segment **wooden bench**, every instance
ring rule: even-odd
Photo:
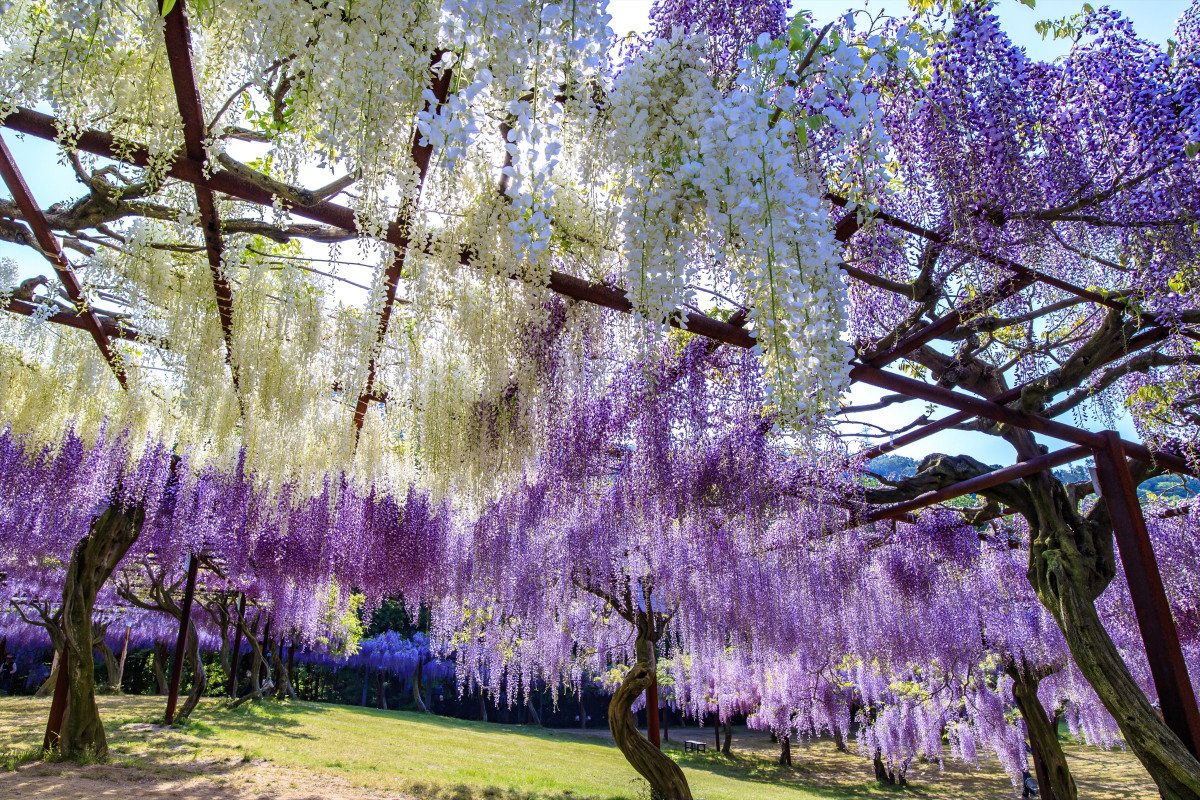
[[[707,743],[705,742],[690,740],[685,740],[684,745],[685,752],[689,751],[706,752],[707,748]]]

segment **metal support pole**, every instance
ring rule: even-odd
[[[245,594],[240,592],[237,610],[237,619],[235,623],[234,641],[231,660],[230,674],[228,678],[228,693],[231,700],[236,699],[236,692],[238,681],[238,674],[242,636],[242,630],[241,623],[244,618],[245,604]]]
[[[1099,482],[1108,508],[1131,596],[1164,720],[1192,754],[1200,757],[1200,714],[1184,660],[1175,623],[1169,605],[1154,551],[1148,533],[1134,482],[1126,461],[1125,449],[1119,435],[1112,430],[1101,433],[1107,446],[1095,453]]]
[[[58,661],[58,672],[53,697],[43,744],[43,750],[50,750],[57,747],[61,737],[62,727],[66,709],[69,689],[69,678],[68,674],[69,664],[68,647],[65,643]]]
[[[661,749],[657,675],[652,676],[651,682],[646,691],[647,727],[647,738],[654,747]]]
[[[175,656],[171,671],[167,706],[165,717],[165,723],[169,725],[173,723],[178,699],[178,695],[184,657],[187,641],[196,580],[199,566],[199,562],[194,554],[189,557],[189,564],[181,615],[179,632],[175,650]]]

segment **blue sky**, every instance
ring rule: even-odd
[[[23,170],[39,203],[44,207],[53,202],[72,198],[81,194],[72,172],[63,162],[55,145],[31,137],[24,140],[5,130],[3,136]],[[1002,0],[997,9],[1007,34],[1033,58],[1052,59],[1066,52],[1063,43],[1043,40],[1033,27],[1037,20],[1062,17],[1079,11],[1082,3],[1071,0],[1040,0],[1033,10],[1015,0]],[[1008,445],[993,437],[959,432],[945,432],[897,452],[919,458],[929,452],[969,453],[989,463],[1011,463],[1012,452]],[[1162,45],[1173,34],[1175,21],[1189,4],[1188,0],[1128,0],[1109,4],[1130,18],[1141,35]],[[830,21],[850,9],[865,8],[875,14],[882,8],[886,13],[902,16],[909,10],[906,2],[894,0],[850,3],[846,0],[808,0],[792,7],[811,10],[819,23]],[[619,33],[646,30],[651,0],[610,0],[609,10],[613,17],[612,27]],[[912,402],[869,415],[870,422],[893,429],[910,421],[924,410],[920,403]],[[0,255],[17,259],[23,276],[49,272],[46,263],[28,248],[0,243]],[[884,393],[862,385],[855,387],[851,400],[855,405],[870,402]],[[1125,418],[1118,421],[1118,428],[1126,438],[1136,439],[1130,420]],[[1101,427],[1098,422],[1090,425],[1085,422],[1088,427]]]

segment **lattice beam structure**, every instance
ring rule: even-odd
[[[399,233],[400,241],[394,243],[395,255],[384,276],[384,303],[381,311],[374,345],[369,363],[365,385],[356,402],[353,419],[356,434],[361,431],[369,404],[375,394],[375,382],[377,370],[377,355],[385,340],[400,280],[403,275],[406,260],[411,244],[411,229],[418,211],[420,198],[429,169],[434,147],[429,141],[422,144],[422,135],[414,124],[411,139],[410,153],[418,171],[416,188],[409,207],[403,210],[391,226]],[[434,77],[432,91],[436,99],[436,104],[426,102],[425,111],[433,112],[447,101],[452,79],[452,69],[446,68]],[[433,55],[431,68],[435,68],[442,58],[442,52]]]
[[[864,454],[864,459],[869,460],[925,438],[933,434],[965,422],[977,416],[969,412],[959,411],[937,420],[928,423],[914,430],[872,448]],[[1097,366],[1103,366],[1150,345],[1164,340],[1170,333],[1169,329],[1162,327],[1154,327],[1131,337],[1120,351]],[[1008,390],[990,399],[993,403],[1005,405],[1020,398],[1025,385],[1021,385]]]
[[[255,182],[226,170],[219,170],[205,177],[202,164],[180,154],[167,171],[168,176],[187,182],[206,186],[212,190],[246,202],[267,206],[274,205],[276,195]],[[569,298],[605,307],[624,313],[631,313],[634,307],[623,290],[604,284],[591,282],[565,273],[553,271],[546,288]],[[109,134],[91,129],[80,131],[74,144],[79,150],[144,169],[150,162],[150,149],[138,143],[119,142]],[[713,339],[746,348],[752,347],[755,342],[749,333],[697,312],[687,312],[672,318],[670,324]],[[339,228],[353,234],[358,232],[353,211],[345,206],[317,199],[309,205],[284,201],[292,214]],[[53,117],[30,109],[20,108],[1,121],[0,125],[48,141],[59,141],[59,129]],[[408,242],[403,230],[394,222],[388,225],[384,240],[396,246],[407,246]],[[470,265],[469,255],[463,254],[463,264]],[[264,184],[270,180],[262,175]]]
[[[861,518],[862,523],[899,518],[913,511],[969,494],[975,493],[1042,472],[1092,455],[1092,449],[1081,445],[1073,445],[1066,448],[965,480],[939,490],[928,492],[910,500],[873,510]]]
[[[1183,457],[1123,441],[1114,432],[1094,433],[1005,406],[1020,396],[1021,386],[988,400],[884,371],[882,366],[906,355],[927,342],[954,329],[966,315],[976,314],[1037,281],[1122,312],[1131,311],[1126,302],[1078,287],[994,254],[986,253],[890,215],[876,213],[873,218],[943,246],[955,248],[1014,273],[977,301],[956,309],[901,340],[893,347],[851,367],[850,379],[956,409],[957,413],[924,427],[924,434],[976,416],[1065,441],[1074,446],[940,490],[913,502],[874,511],[879,519],[907,514],[917,508],[1034,474],[1091,453],[1104,465],[1104,499],[1108,503],[1131,584],[1139,584],[1133,598],[1159,694],[1187,706],[1167,722],[1195,754],[1200,742],[1200,714],[1186,672],[1175,667],[1181,660],[1177,636],[1153,552],[1148,539],[1125,456],[1161,465],[1180,474],[1196,474]],[[259,183],[223,170],[206,178],[201,161],[187,153],[176,159],[169,172],[172,176],[253,203],[272,204],[276,197]],[[553,272],[548,288],[568,297],[629,313],[633,306],[621,290]],[[670,321],[706,338],[744,348],[754,347],[754,339],[745,329],[695,312]],[[116,147],[111,135],[85,130],[76,141],[81,150],[144,167],[149,162],[149,150],[137,145]],[[352,210],[323,201],[291,206],[294,213],[350,231],[356,231]],[[5,126],[51,140],[57,139],[57,126],[50,116],[20,108],[2,122]],[[389,225],[386,240],[398,248],[398,280],[403,267],[401,257],[411,243],[402,219]],[[837,225],[837,239],[847,241],[858,228],[857,217],[846,216]],[[1140,321],[1161,327],[1154,315],[1140,314]],[[846,269],[852,276],[869,281],[871,276],[853,268]],[[829,196],[834,205],[845,205],[844,199]],[[369,379],[364,395],[369,399],[373,384]],[[1196,340],[1200,334],[1184,330],[1184,334]],[[378,336],[387,334],[385,321]],[[362,424],[356,407],[356,425]],[[384,309],[388,314],[393,296]]]
[[[206,159],[204,144],[206,128],[192,57],[191,42],[184,2],[175,2],[165,17],[164,35],[169,65],[184,131],[184,151],[188,159],[203,166]],[[225,347],[226,362],[230,367],[235,391],[240,395],[239,371],[233,359],[233,302],[231,288],[223,274],[221,265],[223,249],[220,220],[212,190],[205,185],[194,184],[204,239]]]
[[[99,320],[101,328],[109,340],[119,339],[152,345],[169,350],[169,343],[164,339],[151,336],[135,328],[117,325],[103,319]],[[90,322],[84,317],[60,311],[47,316],[46,321],[68,327],[91,332]],[[30,317],[38,314],[40,305],[14,298],[1,308],[5,311]]]
[[[121,361],[112,349],[109,337],[99,318],[85,295],[71,264],[66,258],[58,238],[53,234],[4,141],[0,137],[0,174],[33,232],[44,257],[50,262],[83,324],[82,328],[90,333],[122,388],[126,388],[126,379]]]

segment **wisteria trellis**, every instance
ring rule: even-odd
[[[328,157],[342,157],[359,170],[355,218],[209,148],[224,170],[206,179],[193,158],[166,165],[174,122],[154,105],[181,87],[129,80],[142,64],[123,63],[114,98],[142,111],[130,133],[161,148],[140,151],[85,131],[91,69],[113,72],[68,38],[62,60],[81,75],[55,103],[66,125],[17,109],[6,125],[53,136],[252,200],[276,194],[296,212],[337,226],[310,231],[285,219],[222,218],[226,233],[344,238],[363,230],[396,246],[422,241],[437,270],[405,277],[421,302],[450,305],[413,308],[420,330],[440,331],[408,361],[415,371],[388,384],[388,400],[404,436],[345,438],[323,422],[331,388],[365,385],[359,372],[289,386],[260,351],[319,360],[320,305],[305,304],[304,285],[273,285],[262,262],[226,251],[225,274],[250,269],[233,326],[191,327],[185,305],[213,286],[209,271],[190,273],[190,289],[161,285],[162,254],[152,224],[123,239],[118,261],[94,260],[175,316],[146,317],[167,325],[190,406],[206,412],[181,425],[136,391],[113,406],[57,404],[58,417],[30,419],[52,387],[28,383],[10,393],[16,429],[56,443],[70,422],[91,442],[101,424],[199,446],[192,458],[248,471],[286,498],[337,496],[343,482],[400,494],[411,476],[443,484],[452,474],[463,497],[488,477],[519,475],[529,465],[527,443],[547,444],[557,412],[591,395],[607,374],[588,365],[617,344],[575,308],[523,297],[497,306],[472,295],[479,282],[496,292],[514,274],[573,297],[628,310],[623,293],[573,279],[559,268],[602,268],[605,237],[615,234],[632,303],[647,317],[682,322],[672,309],[730,281],[757,335],[691,314],[688,328],[762,351],[778,419],[816,419],[844,378],[835,242],[848,240],[851,323],[861,364],[849,373],[963,409],[954,422],[1005,435],[1028,465],[1038,453],[1023,425],[1105,450],[1099,437],[1045,422],[1119,390],[1147,434],[1186,443],[1194,429],[1186,399],[1194,383],[1195,281],[1188,267],[1194,233],[1195,15],[1186,16],[1170,54],[1140,41],[1118,15],[1094,12],[1060,24],[1077,43],[1063,65],[1037,65],[1010,45],[986,9],[965,9],[926,53],[922,25],[875,20],[856,32],[851,20],[817,31],[801,20],[785,27],[779,3],[661,4],[657,23],[664,34],[608,86],[586,30],[603,19],[570,3],[570,41],[564,3],[531,18],[523,4],[454,4],[442,10],[484,52],[438,59],[437,80],[457,74],[457,95],[410,93],[408,110],[455,177],[486,200],[496,195],[492,181],[469,178],[475,120],[465,110],[502,84],[509,97],[499,193],[514,201],[507,208],[484,202],[466,210],[464,226],[439,228],[406,212],[390,221],[380,176],[414,173],[391,142],[405,139],[405,114],[351,120],[340,102],[305,85],[291,105],[272,103],[302,73],[311,81],[331,52],[351,52],[367,39],[398,54],[355,72],[360,98],[380,87],[422,86],[431,53],[396,38],[394,25],[433,36],[433,20],[404,6],[340,21],[292,16],[286,3],[263,5],[265,49],[287,47],[289,23],[345,48],[265,67],[260,106],[238,92],[229,102],[258,128],[225,130],[226,141],[257,134],[276,144],[276,175],[298,175],[289,133],[311,125]],[[575,133],[633,156],[623,201],[589,218],[576,186],[554,181],[564,166],[595,178],[594,156],[572,148]],[[1030,476],[1032,540],[1032,567],[1055,549],[1055,530],[1108,523],[1101,510],[1046,513],[1035,507],[1050,479]],[[358,369],[373,376],[392,303],[340,331]],[[129,211],[94,213],[117,184],[79,167],[93,197],[70,216],[47,219],[62,231],[122,219]],[[1195,778],[1177,754],[1150,753],[1128,729],[1125,735],[1167,792],[1186,794]],[[876,369],[899,356],[993,402],[980,404]],[[980,464],[934,460],[923,475],[889,495],[901,499],[979,473]],[[74,347],[48,352],[76,392],[108,377]],[[225,353],[258,385],[217,397],[213,334],[223,329]],[[538,28],[534,56],[502,47],[513,20]],[[486,381],[450,357],[462,322],[469,333],[462,352],[484,356]],[[1088,332],[1081,348],[1067,335],[1041,346],[1032,336],[1033,322],[1044,318],[1057,329]],[[111,11],[80,7],[47,23],[52,34]],[[1087,603],[1116,571],[1100,535],[1098,583],[1082,587]],[[612,140],[594,136],[604,122],[653,114],[662,127],[622,124]],[[223,35],[237,8],[215,4],[203,35]],[[280,424],[307,431],[300,454],[278,451]],[[41,86],[54,52],[24,68],[22,92]],[[423,190],[439,212],[462,207],[437,179]],[[789,198],[789,215],[766,214],[734,200]],[[1125,446],[1129,454],[1186,470],[1186,457]],[[1090,629],[1078,608],[1062,606],[1057,621],[1067,632]],[[511,62],[546,79],[530,87],[494,66]],[[826,188],[836,204],[862,204],[849,217],[822,217]],[[45,317],[54,307],[13,297],[9,307]],[[495,351],[477,349],[497,329],[519,332]],[[1034,582],[1043,603],[1053,594],[1054,577],[1043,569]],[[790,243],[759,234],[776,222],[798,235]],[[804,155],[794,176],[785,152],[798,141]],[[662,103],[712,114],[661,116]],[[1130,278],[1117,292],[1097,292],[1115,273]],[[464,418],[479,420],[466,436],[445,434]],[[400,210],[417,201],[413,181],[405,179]],[[938,338],[961,344],[953,356],[927,345]],[[721,89],[714,95],[703,82],[706,58]],[[131,203],[157,185],[152,179],[129,188]],[[878,212],[877,205],[931,225],[921,227]],[[708,43],[683,32],[693,24],[713,34]],[[762,161],[761,177],[745,169],[747,152]],[[983,494],[1014,500],[1006,482]],[[1080,300],[1100,301],[1106,316],[1094,316]],[[255,292],[284,299],[279,314]],[[523,358],[532,331],[541,356]],[[620,100],[609,116],[594,97]],[[107,319],[108,331],[145,339]],[[958,302],[991,283],[1001,290]],[[553,231],[575,246],[555,251]],[[20,43],[24,16],[9,15]],[[696,275],[709,275],[716,286],[693,286]],[[922,327],[945,304],[958,307]],[[1008,389],[1006,370],[1024,386]]]

